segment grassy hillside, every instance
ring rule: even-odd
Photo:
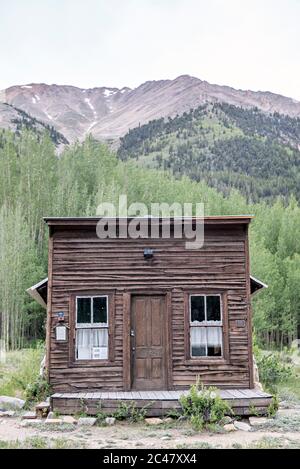
[[[169,169],[177,176],[185,174],[195,181],[203,180],[228,196],[231,188],[237,188],[246,196],[248,201],[270,200],[279,195],[286,197],[293,194],[300,200],[300,120],[277,114],[267,115],[256,109],[244,109],[226,104],[208,104],[172,119],[158,119],[131,130],[122,138],[118,153],[119,158],[123,160],[134,159],[146,167]]]

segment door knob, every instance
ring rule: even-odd
[[[134,330],[131,330],[130,335],[132,337],[136,336],[135,335]]]
[[[135,347],[132,347],[132,351],[135,351]]]

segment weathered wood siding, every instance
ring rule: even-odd
[[[53,227],[51,255],[49,259],[49,324],[50,328],[49,339],[50,352],[48,356],[49,378],[55,392],[66,392],[110,390],[123,390],[126,379],[123,372],[123,322],[127,292],[156,291],[169,292],[171,315],[171,380],[169,387],[175,389],[184,388],[193,383],[199,374],[203,382],[223,387],[252,388],[250,368],[252,363],[250,341],[249,273],[246,224],[218,224],[205,226],[205,246],[199,250],[185,250],[185,240],[175,239],[121,239],[99,240],[93,227],[72,228]],[[89,291],[106,291],[114,293],[114,324],[110,332],[114,345],[114,355],[111,363],[81,365],[77,362],[75,366],[70,363],[69,344],[55,342],[54,329],[57,311],[65,311],[66,323],[70,323],[70,299],[73,295]],[[204,289],[223,290],[227,294],[228,310],[228,347],[229,356],[226,362],[218,362],[212,359],[201,364],[186,358],[185,327],[185,298],[187,290]],[[154,249],[154,259],[150,262],[144,260],[143,251],[146,246]],[[245,321],[243,327],[237,320]]]

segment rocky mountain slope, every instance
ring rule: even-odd
[[[46,131],[49,133],[51,139],[57,148],[62,148],[69,143],[67,139],[51,125],[37,119],[31,116],[27,113],[21,109],[15,107],[9,104],[0,102],[0,129],[9,129],[17,134],[21,131],[25,129],[29,129],[34,131],[38,135],[40,135]]]
[[[133,90],[126,87],[121,89],[105,87],[83,89],[72,86],[49,85],[43,84],[32,84],[10,87],[0,92],[0,103],[7,103],[26,112],[31,116],[53,127],[62,134],[71,142],[84,139],[87,134],[91,133],[98,140],[117,140],[129,130],[157,118],[180,115],[205,103],[223,102],[245,108],[256,107],[264,112],[271,113],[276,112],[294,117],[300,116],[300,102],[274,93],[237,90],[227,86],[214,85],[188,75],[184,75],[172,80],[148,81]],[[0,109],[0,127],[10,127],[11,117],[8,111],[2,105]]]

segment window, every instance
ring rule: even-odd
[[[191,357],[221,357],[223,352],[222,335],[222,312],[221,295],[190,295],[189,309],[190,333],[190,351]]]
[[[108,359],[108,296],[94,296],[90,297],[76,297],[76,360],[83,360]]]

